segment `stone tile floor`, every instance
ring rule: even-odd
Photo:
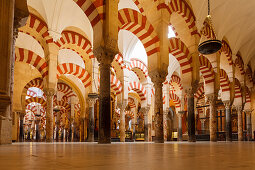
[[[214,143],[206,142],[198,142],[194,143],[182,142],[173,142],[162,144],[146,143],[137,143],[113,143],[110,145],[99,145],[96,143],[55,143],[51,144],[43,143],[15,143],[11,145],[0,145],[0,170],[13,169],[22,169],[26,170],[33,169],[63,169],[84,169],[88,170],[92,169],[115,170],[127,169],[136,170],[148,170],[153,169],[160,170],[164,169],[183,170],[195,169],[200,170],[204,169],[208,170],[245,169],[255,169],[255,142],[233,142],[229,143],[221,142]]]

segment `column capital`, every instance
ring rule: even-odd
[[[216,95],[213,93],[209,94],[206,95],[209,102],[211,104],[216,101]]]
[[[146,107],[142,107],[140,111],[141,113],[142,111],[143,115],[147,115],[149,110],[150,110],[150,106],[144,106]]]
[[[94,54],[101,66],[102,65],[111,65],[112,62],[116,54],[118,54],[118,52],[117,51],[110,48],[102,47],[104,46],[100,46],[94,50],[93,51]]]
[[[179,111],[177,114],[178,117],[183,117],[183,116],[185,113],[185,111]]]
[[[87,99],[89,106],[89,107],[93,107],[95,103],[98,98],[98,95],[95,93],[89,93],[88,95],[88,99]]]
[[[128,104],[128,99],[123,99],[123,101],[122,102],[118,102],[117,106],[118,106],[121,111],[123,111],[126,107]]]
[[[252,110],[251,109],[247,109],[243,111],[247,114],[251,114]]]
[[[163,86],[163,82],[165,81],[167,74],[167,72],[163,70],[156,70],[149,73],[151,79],[155,86],[161,86],[159,85]]]
[[[43,90],[44,94],[48,97],[50,97],[54,96],[56,92],[55,89],[51,88],[44,88]]]
[[[226,109],[230,109],[231,108],[231,104],[230,100],[226,101],[223,101],[223,103]]]

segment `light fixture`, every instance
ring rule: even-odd
[[[221,49],[222,45],[221,41],[216,39],[216,36],[211,35],[209,40],[204,41],[200,43],[198,47],[198,51],[202,54],[207,55],[215,53]],[[214,32],[214,30],[212,24],[212,20],[210,14],[210,0],[208,0],[208,14],[207,18],[209,26],[210,27],[212,31],[210,31],[210,34],[213,34]]]

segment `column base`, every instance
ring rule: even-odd
[[[157,139],[153,142],[156,143],[164,143],[164,139]]]
[[[0,117],[0,144],[11,144],[12,142],[12,121],[9,119],[5,117],[1,116]]]

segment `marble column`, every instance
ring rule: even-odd
[[[206,119],[200,119],[201,124],[201,128],[202,132],[205,132],[206,128],[205,130],[205,123]]]
[[[80,135],[81,133],[80,140],[82,142],[86,141],[85,140],[84,130],[85,126],[85,118],[80,118],[81,126],[80,132],[81,130]]]
[[[237,106],[236,109],[237,109],[238,119],[238,141],[243,141],[243,120],[242,115],[243,109],[242,111],[242,106]]]
[[[119,104],[120,110],[120,142],[125,142],[125,135],[126,137],[125,133],[126,129],[125,128],[125,109],[128,103],[127,99],[124,99],[122,103]]]
[[[19,137],[19,142],[23,142],[24,140],[24,119],[25,113],[24,112],[20,112],[20,122]]]
[[[44,93],[46,96],[47,107],[46,110],[46,142],[53,142],[53,97],[55,93],[55,90],[50,88],[46,88],[48,89],[44,89]]]
[[[36,142],[39,142],[40,140],[40,125],[39,127],[40,120],[38,117],[36,121],[35,119],[36,134]]]
[[[209,120],[210,124],[209,122],[210,132],[210,141],[216,142],[217,140],[217,127],[216,112],[216,98],[215,94],[210,94],[208,95],[207,95],[210,107],[210,122]]]
[[[104,144],[111,143],[111,100],[110,79],[110,70],[111,64],[114,58],[117,53],[113,50],[106,48],[101,46],[94,50],[94,53],[98,60],[100,64],[99,63],[100,75],[100,79],[99,100],[99,138],[98,143],[100,144]]]
[[[189,88],[186,92],[187,93],[188,109],[187,108],[188,112],[188,130],[189,142],[194,142],[196,141],[195,130],[195,119],[194,102],[194,93],[192,89],[193,88]]]
[[[162,81],[159,80],[154,82],[155,92],[155,125],[155,143],[164,143],[164,139],[163,122],[163,100],[162,93],[163,81]]]
[[[225,128],[226,128],[225,132],[226,130],[226,141],[232,141],[232,132],[231,117],[231,110],[230,101],[225,101],[223,102],[225,106],[225,108],[226,124]]]
[[[180,111],[177,113],[178,119],[178,141],[182,141],[183,140],[182,135],[182,118],[185,113],[185,111]]]
[[[144,141],[147,142],[149,141],[149,125],[148,118],[148,114],[150,107],[148,106],[146,107],[142,107],[141,110],[142,114],[143,112],[144,118]]]
[[[88,142],[94,142],[94,131],[95,127],[94,112],[94,107],[96,100],[96,98],[89,97],[88,101],[89,107],[89,117],[88,132]]]
[[[251,118],[251,110],[247,110],[245,111],[246,115],[246,120],[247,134],[248,141],[252,141],[252,133]]]
[[[56,141],[58,142],[59,141],[59,137],[60,123],[60,113],[59,112],[55,113],[57,114],[56,117]]]

